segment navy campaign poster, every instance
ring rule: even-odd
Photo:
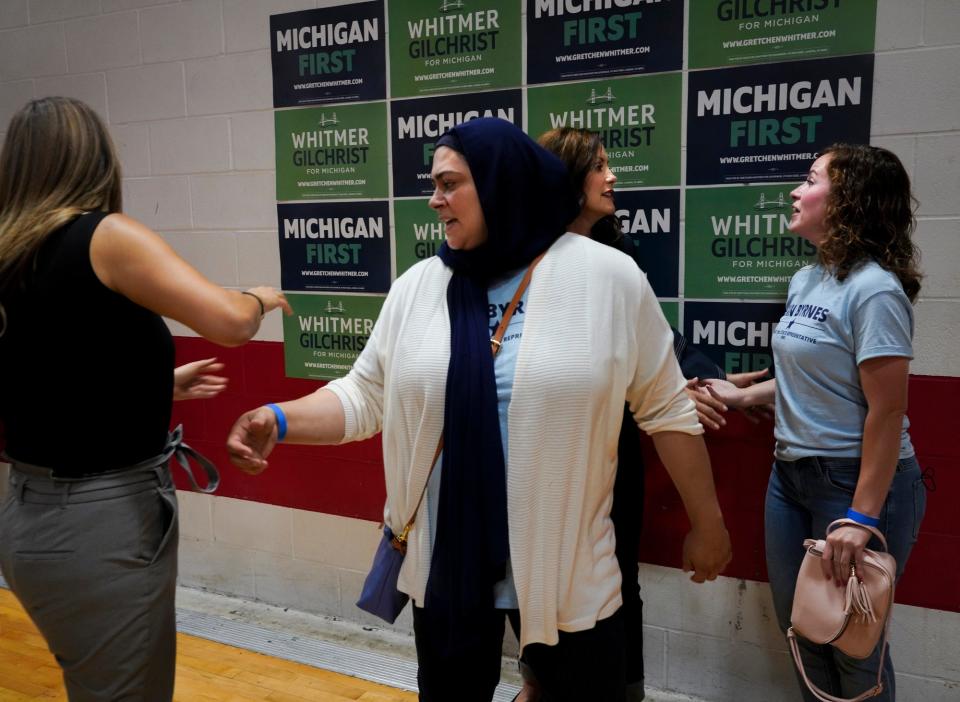
[[[375,1],[275,15],[270,16],[271,54],[273,81],[274,107],[280,107],[384,99],[386,95],[386,79],[384,9],[384,0]]]
[[[373,293],[387,293],[391,279],[389,210],[387,201],[312,203],[277,204],[282,289],[292,291],[343,291]]]
[[[481,117],[500,117],[523,129],[521,90],[513,89],[468,94],[395,100],[390,103],[390,117],[392,134],[393,194],[398,197],[431,195],[434,188],[430,176],[435,141],[441,135],[457,124]]]
[[[684,302],[684,335],[728,374],[760,370],[773,367],[771,342],[774,331],[784,311],[784,303],[704,302]]]
[[[680,237],[680,189],[615,191],[616,216],[620,221],[623,235],[632,238],[636,260],[647,275],[650,284],[658,297],[677,297],[678,291]]]
[[[682,0],[668,0],[652,3],[647,0],[612,0],[590,3],[572,3],[565,0],[527,0],[526,14],[527,56],[527,83],[533,84],[586,79],[637,73],[681,70],[683,54],[683,24],[684,4]]]
[[[800,180],[805,175],[818,149],[835,142],[869,143],[874,58],[873,54],[690,72],[687,115],[687,185]]]

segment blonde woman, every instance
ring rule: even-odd
[[[168,438],[172,399],[210,396],[222,388],[213,359],[174,369],[174,345],[161,315],[180,321],[211,341],[227,346],[243,344],[256,333],[264,314],[279,307],[290,312],[284,296],[270,287],[230,292],[206,280],[149,228],[121,213],[121,178],[118,160],[104,124],[88,106],[74,99],[51,97],[31,101],[12,117],[0,157],[0,415],[4,427],[6,460],[12,463],[10,490],[0,513],[0,567],[8,584],[41,631],[62,669],[70,702],[129,700],[165,701],[172,699],[175,652],[174,598],[178,536],[176,497],[166,462],[176,438]]]

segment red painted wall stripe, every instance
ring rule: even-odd
[[[221,396],[212,400],[175,403],[175,423],[184,423],[186,441],[216,462],[224,475],[219,495],[296,508],[377,521],[381,519],[385,495],[380,438],[342,446],[312,447],[280,445],[271,457],[267,473],[256,477],[244,475],[230,465],[223,445],[230,426],[242,412],[269,402],[291,399],[316,390],[318,382],[284,378],[283,344],[275,342],[253,342],[237,349],[223,349],[198,338],[177,337],[177,363],[215,356],[226,363],[230,386]],[[928,608],[960,612],[960,519],[952,497],[960,494],[960,444],[948,399],[960,395],[960,377],[910,376],[910,405],[911,433],[922,467],[932,475],[937,489],[928,494],[928,506],[919,541],[897,591],[897,602]],[[771,462],[773,441],[770,425],[754,426],[733,412],[723,432],[711,432],[707,438],[720,498],[736,555],[725,575],[759,581],[766,581],[763,539],[763,501]],[[681,541],[688,525],[680,500],[648,444],[644,538],[640,557],[644,562],[680,568]],[[178,485],[184,489],[187,483],[177,476]]]

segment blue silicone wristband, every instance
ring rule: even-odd
[[[279,406],[273,403],[269,403],[265,406],[272,410],[275,416],[278,430],[277,441],[283,441],[287,433],[287,420],[285,414]]]
[[[868,516],[857,511],[852,508],[848,508],[845,516],[849,519],[865,526],[878,527],[881,519]]]

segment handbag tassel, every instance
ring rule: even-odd
[[[848,615],[852,614],[857,618],[864,622],[875,622],[876,618],[869,595],[864,584],[858,579],[855,569],[852,565],[846,589],[844,613]]]

